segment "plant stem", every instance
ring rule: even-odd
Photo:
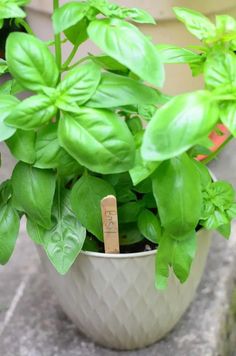
[[[64,68],[64,71],[68,71],[72,69],[81,63],[82,63],[88,59],[92,58],[90,57],[92,56],[87,56],[83,58],[78,61],[72,65],[66,68]]]
[[[223,149],[233,138],[233,135],[230,135],[225,141],[217,150],[213,152],[207,157],[203,160],[202,161],[203,164],[207,164],[212,161],[212,160],[216,158],[216,157]]]
[[[75,45],[66,61],[65,62],[62,66],[62,70],[66,69],[69,66],[77,52],[79,45]]]
[[[61,47],[61,36],[60,34],[56,34],[55,37],[55,50],[56,62],[60,73],[61,73],[62,58]],[[53,7],[54,13],[59,7],[59,0],[53,0]],[[61,79],[61,74],[59,77],[58,83]]]
[[[21,19],[17,19],[17,23],[23,27],[26,31],[27,33],[35,36],[35,35],[31,27],[30,26],[25,20]]]

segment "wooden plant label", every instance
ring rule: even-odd
[[[117,205],[116,197],[112,195],[110,195],[101,200],[101,206],[102,213],[103,229],[104,239],[105,249],[105,253],[109,253],[113,254],[120,253],[119,238],[118,222]]]

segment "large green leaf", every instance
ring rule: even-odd
[[[63,275],[67,273],[79,254],[83,246],[86,235],[86,229],[82,226],[80,221],[76,217],[71,208],[70,197],[70,191],[63,190],[57,193],[53,207],[53,227],[49,230],[45,231],[43,238],[43,246],[50,260],[58,272]]]
[[[41,170],[33,167],[27,164],[19,162],[16,166],[13,172],[12,176],[12,180],[14,203],[15,207],[19,210],[25,213],[32,220],[38,224],[46,228],[51,228],[51,211],[55,189],[55,175],[51,171]]]
[[[36,157],[35,148],[35,141],[36,135],[35,131],[26,131],[18,129],[13,136],[6,141],[7,145],[11,152],[14,157],[19,160],[30,164],[34,162]]]
[[[184,94],[176,97],[171,100],[157,111],[147,128],[144,137],[142,149],[142,155],[144,159],[152,161],[162,161],[181,154],[197,143],[202,138],[209,134],[217,122],[219,118],[218,116],[219,112],[217,104],[212,99],[211,93],[207,91],[196,91],[198,92]]]
[[[10,137],[14,134],[16,130],[14,128],[10,127],[4,122],[5,118],[9,115],[14,108],[19,103],[18,99],[13,96],[5,94],[1,94],[0,97],[0,141],[4,141]]]
[[[16,210],[12,207],[11,203],[6,203],[5,205],[1,205],[0,208],[0,264],[2,265],[6,264],[9,260],[14,250],[15,245],[17,237],[19,232],[20,220],[19,216]]]
[[[24,18],[26,15],[24,11],[20,8],[16,2],[17,1],[7,0],[0,0],[0,19],[20,18]]]
[[[185,154],[183,155],[169,160],[162,163],[153,176],[153,192],[155,197],[162,226],[166,229],[165,230],[175,238],[180,240],[184,238],[186,234],[195,229],[199,221],[201,215],[202,199],[200,175],[196,167],[190,158]]]
[[[59,8],[55,10],[55,11],[52,18],[53,22],[54,32],[57,34],[61,32],[78,23],[86,14],[89,8],[88,4],[84,2],[80,3],[72,1],[72,2],[65,4]]]
[[[230,131],[235,137],[236,135],[236,103],[233,101],[228,101],[230,102],[225,102],[221,104],[220,109],[220,118],[221,120],[224,124]]]
[[[199,12],[189,9],[181,7],[174,7],[173,9],[176,15],[177,19],[184,23],[188,30],[190,32],[199,39],[204,41],[215,36],[215,27],[213,23],[205,16]]]
[[[217,50],[213,50],[208,56],[204,68],[204,76],[206,84],[209,89],[213,89],[219,86],[225,86],[229,85],[231,91],[231,86],[236,86],[236,55],[230,52],[225,52]]]
[[[106,196],[115,194],[113,187],[106,181],[96,177],[90,176],[82,176],[79,180],[73,187],[71,194],[71,202],[73,210],[81,223],[89,232],[96,236],[99,240],[103,241],[102,215],[101,214],[101,200]]]
[[[175,274],[182,284],[187,280],[191,269],[192,262],[195,256],[197,247],[196,240],[196,235],[195,231],[191,231],[188,235],[185,240],[181,241],[177,241],[172,239],[167,233],[164,234],[159,245],[156,258],[156,288],[161,290],[166,289],[168,283],[169,271],[169,267],[173,268]]]
[[[112,19],[105,19],[95,20],[91,22],[88,28],[88,33],[91,40],[107,54],[129,68],[133,72],[143,79],[157,86],[162,86],[164,81],[164,71],[163,66],[160,60],[158,52],[154,45],[133,25],[113,17]]]
[[[65,35],[66,37],[73,45],[78,46],[84,42],[88,39],[87,28],[89,24],[89,22],[87,18],[83,18],[82,20],[77,23],[66,30],[65,31]]]
[[[70,71],[64,79],[57,88],[58,96],[58,101],[64,101],[69,103],[73,102],[77,102],[78,105],[81,105],[88,101],[94,93],[100,81],[101,77],[101,72],[100,67],[91,61],[81,66],[77,67]]]
[[[34,91],[38,91],[43,87],[41,86],[55,87],[57,83],[59,75],[59,72],[52,54],[45,44],[34,36],[28,34],[17,32],[13,32],[8,37],[6,47],[6,57],[10,72],[17,81],[25,88]]]
[[[74,116],[65,113],[59,124],[59,130],[58,134],[60,143],[68,153],[82,165],[97,173],[107,174],[124,172],[131,168],[134,162],[134,142],[133,137],[125,123],[120,120],[114,113],[104,110],[85,108],[81,108],[80,112]]]
[[[146,104],[158,104],[162,95],[157,91],[152,88],[148,87],[141,83],[130,78],[118,75],[111,73],[102,73],[102,79],[97,89],[94,94],[91,98],[86,104],[86,106],[97,108],[109,108],[130,105],[137,105],[141,103]]]
[[[19,103],[11,112],[9,116],[6,118],[5,122],[12,127],[21,129],[26,130],[30,130],[38,128],[51,120],[55,116],[57,109],[55,105],[50,98],[44,95],[40,94],[38,95],[32,96]]]

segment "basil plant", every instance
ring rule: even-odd
[[[187,280],[195,254],[199,229],[218,230],[228,239],[231,221],[236,215],[235,194],[231,185],[223,181],[214,181],[205,165],[219,152],[211,153],[209,135],[220,123],[224,123],[231,133],[227,142],[236,135],[236,19],[226,15],[217,16],[215,24],[200,13],[183,8],[173,8],[177,17],[203,44],[189,48],[182,48],[166,44],[155,44],[138,29],[134,23],[156,24],[154,19],[143,10],[118,6],[105,0],[71,1],[62,6],[55,0],[52,19],[55,37],[52,41],[46,43],[37,38],[24,18],[25,12],[19,7],[29,2],[21,0],[0,0],[0,22],[9,17],[26,29],[25,33],[15,32],[9,35],[6,45],[6,59],[0,62],[1,73],[10,72],[11,78],[0,85],[0,140],[5,142],[14,157],[18,160],[11,178],[0,185],[0,264],[5,265],[11,256],[17,239],[21,217],[25,215],[27,219],[27,230],[31,239],[44,248],[50,260],[59,273],[66,274],[82,250],[104,252],[102,222],[100,207],[101,199],[110,194],[117,196],[120,242],[122,252],[142,252],[146,246],[158,250],[156,261],[156,287],[163,290],[166,286],[171,267],[182,284]],[[187,63],[194,75],[204,74],[205,89],[172,97],[161,92],[164,81],[164,63]],[[83,58],[75,57],[80,46],[89,39],[102,50],[100,55],[90,54]],[[66,61],[62,61],[62,47],[65,42],[72,43],[72,50]],[[200,163],[196,158],[201,154],[208,154],[207,158]]]

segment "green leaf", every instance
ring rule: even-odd
[[[127,74],[129,70],[128,71],[127,67],[121,64],[117,61],[111,57],[103,54],[98,56],[97,56],[90,54],[90,56],[89,58],[95,63],[104,69],[108,71],[121,72],[123,72]]]
[[[231,223],[227,223],[227,224],[219,226],[217,229],[219,233],[227,239],[229,239],[231,234]]]
[[[13,136],[6,141],[6,143],[12,154],[15,158],[26,163],[30,164],[34,162],[36,157],[35,148],[35,141],[36,135],[35,131],[26,131],[18,129]]]
[[[191,33],[199,39],[205,41],[215,36],[215,27],[213,23],[205,16],[199,12],[189,9],[181,7],[174,7],[173,10],[178,20],[182,22],[186,27],[190,33]]]
[[[84,176],[79,179],[79,181],[73,186],[71,194],[71,202],[72,208],[81,223],[88,231],[94,235],[101,241],[103,241],[102,214],[101,216],[101,200],[106,196],[115,194],[113,187],[107,182],[99,178],[91,176]]]
[[[0,59],[0,75],[6,73],[8,69],[8,66],[6,61],[2,59]]]
[[[118,220],[120,224],[136,222],[138,218],[139,215],[144,207],[144,203],[142,201],[138,201],[136,202],[129,202],[119,207],[118,208]]]
[[[114,113],[104,110],[85,108],[81,108],[79,113],[73,116],[65,113],[59,124],[59,141],[62,147],[75,159],[82,165],[95,172],[104,174],[119,173],[126,171],[132,167],[134,160],[134,142],[133,137],[125,123],[120,120]]]
[[[145,209],[141,213],[138,217],[138,227],[142,235],[149,240],[157,245],[160,241],[161,235],[162,234],[160,221],[159,221],[158,217],[149,210]]]
[[[196,91],[198,92],[184,94],[176,97],[171,100],[157,111],[147,128],[145,133],[141,152],[144,159],[152,161],[162,161],[181,154],[197,143],[202,138],[208,135],[218,121],[218,106],[212,99],[211,93],[207,91]]]
[[[197,247],[196,240],[196,235],[195,231],[190,233],[183,241],[179,241],[173,240],[166,232],[163,236],[159,245],[156,258],[156,288],[161,290],[166,289],[168,283],[169,271],[169,267],[173,268],[175,274],[182,284],[187,280],[190,273],[192,262],[195,256]]]
[[[0,97],[0,141],[4,141],[10,137],[14,134],[16,130],[13,128],[8,126],[4,121],[18,103],[18,99],[13,96],[5,94],[1,94]]]
[[[227,101],[229,102],[225,102],[220,105],[220,119],[229,130],[232,134],[234,136],[236,136],[236,103],[233,101]]]
[[[160,164],[160,162],[155,162],[145,161],[142,159],[140,149],[136,150],[136,154],[134,167],[129,170],[129,173],[131,177],[132,181],[135,186],[150,176],[157,168]]]
[[[84,2],[80,3],[71,1],[73,2],[65,4],[59,8],[55,10],[55,11],[52,17],[54,30],[54,33],[57,34],[64,31],[70,27],[76,24],[85,16],[87,11],[88,11],[89,6],[88,4]]]
[[[141,235],[136,223],[129,223],[125,224],[120,224],[119,233],[119,240],[120,246],[128,246],[136,244],[142,242],[144,239],[145,238]]]
[[[38,95],[32,96],[19,103],[11,112],[9,116],[6,118],[5,122],[12,127],[21,129],[26,130],[31,130],[39,127],[45,124],[51,120],[55,116],[57,109],[55,105],[50,98],[44,95],[40,94]]]
[[[42,226],[38,225],[35,221],[31,220],[28,216],[27,221],[27,226],[26,224],[27,229],[27,232],[29,236],[32,240],[33,241],[37,244],[42,245],[44,242],[44,238],[45,230]]]
[[[216,18],[216,27],[218,34],[222,36],[231,34],[232,33],[236,34],[236,21],[232,16],[226,15],[217,15]]]
[[[6,0],[1,0],[0,3],[0,19],[20,18],[24,18],[26,15],[24,11],[14,2],[16,1]]]
[[[55,200],[53,207],[53,227],[49,231],[45,231],[43,239],[43,246],[50,260],[58,272],[63,275],[67,273],[75,261],[83,246],[86,235],[86,229],[82,226],[80,221],[76,217],[71,208],[70,197],[70,192],[65,190],[64,190],[60,192]]]
[[[142,9],[138,8],[133,8],[129,9],[125,9],[123,10],[123,14],[128,18],[135,22],[139,23],[150,24],[156,24],[156,22],[152,16],[149,13]]]
[[[65,31],[65,35],[68,40],[74,45],[78,46],[84,42],[88,39],[87,29],[89,24],[89,22],[87,18],[83,18],[83,19],[73,26],[72,26],[66,30]]]
[[[143,84],[135,80],[122,76],[111,73],[103,73],[101,81],[97,89],[94,94],[91,98],[86,104],[86,106],[97,108],[110,108],[129,105],[137,105],[141,102],[144,104],[158,104],[160,101],[161,95],[158,91]]]
[[[36,156],[34,164],[35,167],[43,169],[52,168],[57,168],[60,175],[73,175],[73,173],[77,173],[81,168],[77,162],[70,156],[68,154],[59,144],[57,133],[58,125],[53,123],[44,127],[37,132],[36,145],[35,143]]]
[[[1,265],[5,265],[9,260],[13,252],[15,247],[16,241],[19,231],[20,224],[20,220],[19,216],[17,212],[12,206],[10,203],[6,203],[8,204],[2,205],[0,207],[0,263]]]
[[[17,32],[13,32],[8,37],[6,47],[6,57],[10,72],[17,81],[26,89],[34,91],[41,91],[42,86],[55,87],[57,83],[59,75],[59,72],[52,54],[45,44],[34,36],[28,34]]]
[[[16,166],[13,172],[12,177],[12,182],[14,201],[14,206],[19,210],[25,213],[32,220],[43,227],[47,228],[51,228],[51,211],[55,189],[55,175],[51,171],[41,170],[20,162]]]
[[[162,163],[153,176],[153,192],[155,197],[162,226],[164,227],[166,232],[179,240],[183,239],[186,234],[195,229],[199,221],[201,215],[202,199],[200,176],[192,160],[185,154],[181,156],[172,159]]]
[[[159,55],[163,63],[197,63],[202,62],[204,57],[188,49],[179,47],[174,45],[160,44],[159,43],[156,47],[159,53]]]
[[[133,72],[144,80],[158,86],[162,86],[164,81],[164,70],[159,57],[158,52],[154,45],[133,25],[113,17],[112,19],[104,19],[92,21],[88,28],[88,33],[91,40],[107,54],[129,68]]]
[[[217,50],[211,52],[211,54],[207,56],[207,58],[204,69],[204,76],[206,84],[209,89],[213,89],[219,86],[225,86],[229,85],[231,91],[231,86],[236,86],[236,55],[230,52],[225,52]]]
[[[101,78],[101,72],[100,67],[92,62],[89,62],[81,66],[77,67],[70,71],[64,79],[57,88],[58,98],[57,100],[61,100],[70,103],[76,102],[79,106],[83,104],[90,99],[96,90]]]
[[[0,184],[0,205],[6,204],[10,198],[12,194],[12,189],[11,182],[10,180],[6,180]]]

